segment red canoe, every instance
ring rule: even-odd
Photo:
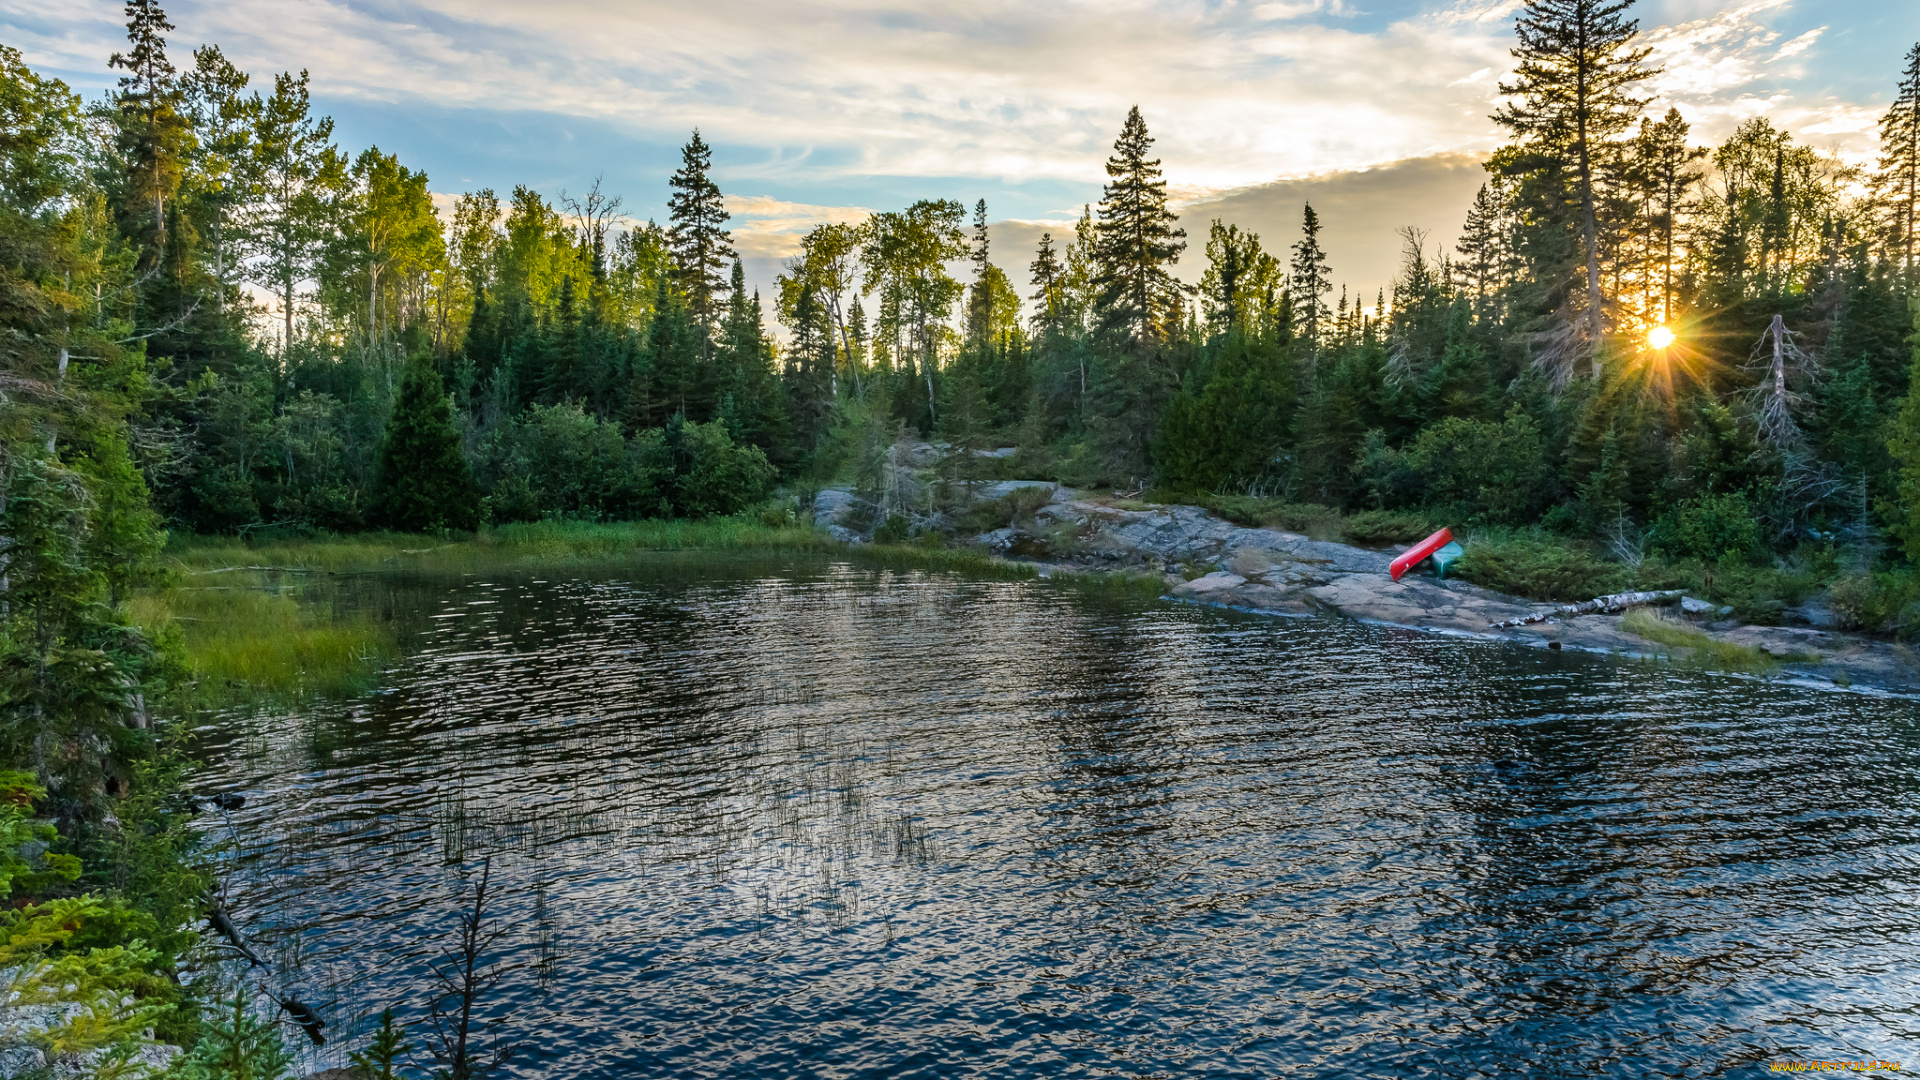
[[[1452,537],[1450,529],[1443,527],[1393,560],[1389,567],[1392,579],[1396,581],[1408,570],[1451,541]]]

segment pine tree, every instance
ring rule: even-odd
[[[117,144],[128,171],[124,211],[129,216],[127,234],[144,239],[143,266],[157,263],[166,238],[166,203],[179,189],[184,158],[190,137],[187,120],[181,115],[183,97],[176,71],[166,54],[164,33],[174,29],[160,5],[152,0],[127,0],[125,10],[130,51],[111,55],[110,66],[124,71],[114,103],[118,125]]]
[[[988,283],[988,275],[992,266],[989,256],[989,241],[985,199],[976,202],[971,255],[970,259],[974,266],[973,280],[969,287],[966,336],[968,341],[977,343],[985,340],[990,332],[992,298]]]
[[[1901,253],[1902,265],[1910,271],[1915,265],[1916,217],[1920,212],[1920,43],[1910,49],[1894,101],[1880,123],[1881,155],[1875,180],[1877,192],[1888,213],[1892,243]]]
[[[1185,248],[1185,230],[1171,227],[1178,217],[1167,209],[1166,181],[1162,178],[1159,160],[1147,158],[1152,142],[1137,106],[1131,108],[1106,168],[1109,179],[1100,204],[1095,251],[1097,307],[1106,327],[1123,332],[1137,342],[1163,342],[1177,327],[1184,287],[1167,269]]]
[[[1454,264],[1462,287],[1471,293],[1476,316],[1485,320],[1493,309],[1494,294],[1503,281],[1500,271],[1504,260],[1505,235],[1502,228],[1503,208],[1489,185],[1483,183],[1477,192],[1456,245],[1461,260]]]
[[[734,256],[729,233],[722,227],[729,218],[720,189],[710,178],[711,148],[703,142],[697,129],[682,150],[683,165],[670,178],[669,235],[675,262],[675,279],[687,301],[689,310],[702,331],[711,336],[728,290],[725,275],[729,260]]]
[[[1907,392],[1891,425],[1886,447],[1900,464],[1897,480],[1897,496],[1886,509],[1894,520],[1893,530],[1903,541],[1909,559],[1920,563],[1920,303],[1910,302],[1916,330]]]
[[[391,413],[380,452],[373,507],[375,520],[389,528],[410,532],[476,528],[478,492],[460,448],[460,438],[440,376],[427,355],[416,355],[409,363]]]
[[[350,1053],[349,1060],[364,1080],[397,1080],[396,1068],[416,1047],[405,1040],[405,1027],[397,1024],[394,1008],[388,1007],[382,1011],[379,1024],[370,1039],[366,1050]]]
[[[197,143],[190,182],[210,224],[213,265],[214,302],[216,311],[224,310],[227,293],[237,287],[235,260],[230,259],[229,216],[250,194],[256,181],[250,137],[263,105],[258,95],[242,96],[251,79],[228,61],[217,46],[207,46],[194,51],[195,69],[181,80]]]
[[[1649,264],[1646,273],[1648,293],[1657,279],[1659,304],[1646,313],[1651,320],[1656,314],[1660,323],[1670,322],[1673,314],[1675,251],[1680,216],[1692,187],[1702,179],[1705,171],[1694,164],[1708,154],[1708,150],[1686,145],[1690,127],[1675,107],[1658,124],[1644,119],[1635,143],[1637,179],[1643,184],[1648,202],[1645,217],[1650,239]]]
[[[1289,293],[1294,312],[1295,323],[1310,352],[1317,349],[1320,342],[1320,333],[1330,314],[1323,297],[1332,291],[1331,269],[1317,238],[1322,228],[1318,216],[1309,203],[1305,205],[1303,216],[1303,237],[1293,247]]]
[[[1633,45],[1638,23],[1622,17],[1634,0],[1530,0],[1515,24],[1520,46],[1510,51],[1518,61],[1513,81],[1500,84],[1500,93],[1514,99],[1491,117],[1511,132],[1524,147],[1548,162],[1571,164],[1586,274],[1586,304],[1581,322],[1587,347],[1595,347],[1604,328],[1596,175],[1614,152],[1613,140],[1629,126],[1644,100],[1632,97],[1628,88],[1658,72],[1643,65],[1651,50]]]
[[[1050,233],[1043,233],[1038,245],[1035,259],[1030,265],[1031,281],[1038,289],[1030,298],[1037,303],[1032,325],[1037,334],[1044,334],[1058,329],[1063,315],[1063,298],[1062,294],[1064,271]]]

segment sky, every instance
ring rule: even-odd
[[[180,0],[168,6],[176,64],[209,42],[269,89],[274,71],[310,69],[316,107],[334,116],[344,149],[377,145],[427,173],[438,194],[527,184],[552,197],[602,184],[634,219],[666,219],[667,178],[694,127],[708,143],[750,279],[765,291],[806,228],[935,197],[988,202],[995,261],[1022,283],[1040,231],[1060,233],[1100,194],[1104,162],[1130,105],[1141,107],[1192,246],[1177,270],[1197,281],[1208,222],[1216,217],[1260,233],[1272,251],[1296,240],[1302,202],[1314,202],[1336,278],[1367,298],[1390,281],[1408,225],[1449,246],[1482,175],[1476,162],[1501,141],[1489,118],[1509,68],[1516,0],[1212,0],[971,0],[967,3],[591,0]],[[1908,49],[1920,40],[1920,4],[1907,0],[1648,0],[1632,9],[1663,72],[1646,86],[1657,110],[1677,106],[1708,144],[1751,116],[1766,116],[1816,147],[1866,162]],[[124,40],[122,5],[104,0],[0,0],[0,41],[92,97],[112,84],[104,61]]]

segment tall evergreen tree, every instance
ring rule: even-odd
[[[1062,295],[1064,271],[1049,231],[1043,233],[1037,248],[1035,260],[1030,264],[1031,282],[1038,289],[1029,297],[1036,302],[1033,324],[1036,332],[1043,333],[1059,328],[1064,299]]]
[[[1453,264],[1461,287],[1471,294],[1476,315],[1485,319],[1490,309],[1490,301],[1501,280],[1500,271],[1503,253],[1502,206],[1488,184],[1483,183],[1476,193],[1455,248],[1461,259]]]
[[[1163,341],[1176,329],[1185,288],[1168,270],[1185,248],[1185,230],[1172,227],[1178,217],[1167,209],[1166,185],[1158,160],[1147,157],[1152,141],[1137,105],[1130,110],[1106,167],[1109,178],[1100,205],[1095,248],[1097,305],[1105,326],[1124,332],[1136,342]]]
[[[1293,246],[1290,292],[1296,326],[1310,351],[1318,347],[1322,331],[1330,315],[1324,297],[1332,291],[1331,268],[1317,238],[1323,227],[1310,203],[1304,206],[1302,239]]]
[[[1709,153],[1706,148],[1688,146],[1689,126],[1676,108],[1672,108],[1658,123],[1644,119],[1635,143],[1635,173],[1646,199],[1645,223],[1649,236],[1647,266],[1643,268],[1646,291],[1650,299],[1657,296],[1657,304],[1649,302],[1646,316],[1663,324],[1671,321],[1673,314],[1676,245],[1680,232],[1680,217],[1693,187],[1706,173],[1695,164]]]
[[[711,148],[703,142],[697,129],[682,150],[682,167],[671,175],[669,207],[670,224],[668,232],[675,261],[675,276],[695,322],[711,337],[728,289],[726,274],[729,260],[734,256],[729,233],[722,227],[729,218],[721,191],[710,177]]]
[[[976,202],[970,260],[973,264],[973,279],[969,287],[966,336],[970,342],[981,342],[988,336],[992,312],[992,300],[988,277],[992,267],[989,254],[989,236],[986,216],[987,210],[985,199]]]
[[[1908,559],[1920,563],[1920,304],[1911,304],[1915,332],[1907,392],[1891,425],[1887,447],[1899,464],[1897,480],[1897,496],[1886,509],[1893,520],[1895,534],[1903,540]]]
[[[194,50],[195,69],[182,79],[186,108],[196,134],[190,181],[204,214],[211,240],[213,296],[216,311],[224,310],[228,292],[237,288],[238,260],[232,258],[233,237],[229,230],[230,218],[250,195],[256,182],[252,150],[253,131],[263,104],[258,94],[243,96],[251,78],[232,64],[215,45]]]
[[[130,51],[111,55],[110,66],[128,72],[120,80],[115,102],[118,147],[127,171],[124,204],[127,234],[140,240],[144,249],[142,263],[149,266],[158,261],[166,236],[166,204],[179,189],[190,132],[188,121],[182,114],[183,96],[176,70],[166,54],[164,33],[174,29],[160,5],[152,0],[127,0],[125,7]]]
[[[1920,43],[1909,50],[1894,101],[1882,119],[1880,127],[1881,151],[1875,185],[1888,215],[1892,245],[1899,251],[1903,267],[1910,270],[1915,266],[1916,218],[1920,213]]]
[[[374,501],[374,517],[381,525],[401,531],[424,532],[439,529],[472,529],[478,525],[478,494],[469,466],[461,453],[460,438],[440,376],[428,357],[421,353],[409,362],[390,416],[380,451]]]
[[[1516,23],[1519,46],[1510,51],[1518,61],[1513,81],[1500,83],[1499,90],[1511,100],[1491,117],[1512,133],[1532,162],[1522,168],[1536,168],[1540,162],[1572,167],[1572,199],[1577,206],[1586,281],[1585,305],[1579,321],[1585,346],[1596,347],[1604,325],[1596,176],[1614,152],[1614,139],[1628,128],[1644,101],[1631,95],[1632,85],[1658,73],[1644,64],[1650,49],[1634,46],[1638,22],[1623,17],[1634,0],[1529,0]]]

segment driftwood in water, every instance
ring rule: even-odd
[[[1679,599],[1682,595],[1680,590],[1630,592],[1606,595],[1584,602],[1561,606],[1546,612],[1533,614],[1490,624],[1492,628],[1507,628],[1542,622],[1552,618],[1562,618],[1594,613],[1611,614],[1633,607],[1669,603]]]

